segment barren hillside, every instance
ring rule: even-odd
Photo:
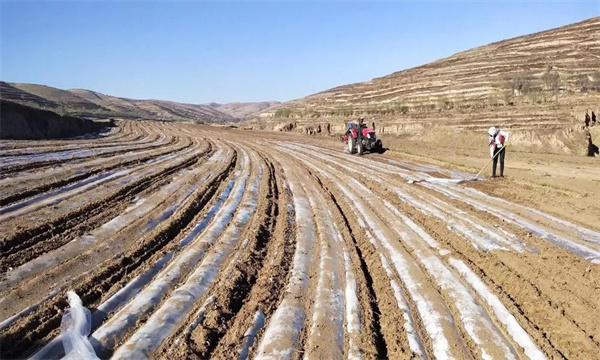
[[[71,89],[67,91],[79,97],[103,107],[111,110],[117,112],[133,112],[137,109],[128,100],[117,97],[102,94],[94,91],[82,89]]]
[[[257,114],[274,106],[281,104],[281,102],[277,101],[269,101],[265,102],[238,102],[223,104],[213,103],[207,104],[211,107],[217,109],[222,112],[229,114],[234,117],[242,119],[246,118],[253,115]]]
[[[133,119],[145,119],[171,121],[192,121],[202,123],[220,123],[238,121],[235,117],[206,105],[186,104],[160,100],[141,100],[122,98],[103,94],[88,90],[80,89],[64,90],[43,85],[11,83],[0,82],[0,94],[2,98],[26,105],[53,110],[63,114],[91,117],[98,117],[102,118],[111,117]]]
[[[379,120],[379,132],[414,136],[437,141],[439,137],[427,135],[433,130],[465,130],[480,131],[492,124],[521,132],[539,131],[544,132],[553,131],[553,139],[556,151],[568,150],[569,144],[559,138],[572,133],[580,125],[585,109],[597,109],[600,103],[600,17],[595,17],[582,22],[534,34],[519,37],[471,49],[425,65],[401,71],[366,82],[341,86],[281,105],[262,113],[254,122],[256,127],[293,130],[316,134],[328,124],[332,132],[342,132],[347,121],[362,114]],[[533,144],[540,139],[528,132],[521,145]]]
[[[161,100],[139,100],[123,98],[107,95],[92,91],[83,89],[72,89],[68,91],[82,98],[116,112],[120,112],[132,114],[142,117],[154,119],[157,118],[162,120],[179,119],[187,119],[202,122],[214,122],[235,121],[235,119],[227,113],[219,111],[207,105],[200,105],[179,103]]]
[[[33,94],[67,108],[91,110],[107,110],[94,103],[75,95],[68,91],[48,86],[35,84],[11,83],[12,86],[28,93]]]
[[[8,83],[0,81],[0,94],[2,99],[40,107],[53,108],[58,107],[58,104],[54,102],[44,98],[22,90],[8,84]]]

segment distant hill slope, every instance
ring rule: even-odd
[[[0,81],[0,94],[2,99],[31,105],[40,107],[53,108],[58,107],[58,104],[54,102],[44,98],[22,90],[8,84],[8,83]]]
[[[366,110],[377,110],[373,105],[391,105],[404,104],[412,106],[431,104],[441,99],[463,101],[488,99],[492,96],[503,96],[517,90],[521,86],[525,93],[547,90],[551,90],[552,84],[545,82],[544,76],[550,68],[550,74],[556,72],[560,78],[560,91],[579,91],[584,84],[594,81],[600,73],[600,16],[585,21],[559,28],[498,42],[468,50],[425,65],[398,72],[366,82],[340,86],[285,104],[286,107],[307,108],[319,111],[323,111],[351,106]]]
[[[102,107],[94,103],[75,95],[68,91],[43,85],[16,83],[11,83],[12,86],[21,90],[35,95],[65,107],[74,109],[97,110],[102,110]]]
[[[359,116],[375,117],[379,122],[378,132],[440,140],[437,136],[427,136],[434,130],[443,133],[459,129],[479,132],[492,125],[520,131],[529,131],[537,129],[565,131],[581,120],[586,109],[597,109],[600,104],[600,17],[595,17],[581,22],[546,31],[497,42],[469,50],[423,65],[364,82],[340,86],[303,98],[284,103],[262,112],[249,123],[255,127],[291,131],[302,131],[311,135],[327,130],[333,133],[343,132],[347,122]],[[432,47],[436,44],[421,44],[425,47]],[[532,138],[530,142],[539,141]]]
[[[560,102],[600,86],[600,16],[559,28],[494,43],[469,50],[417,67],[401,71],[365,82],[340,86],[303,98],[282,104],[263,113],[275,116],[279,108],[279,117],[292,118],[311,118],[332,116],[385,115],[395,114],[400,115],[416,114],[462,107],[491,107],[519,103],[531,104],[552,103],[556,94]]]
[[[130,100],[126,99],[103,94],[89,90],[81,89],[71,89],[66,91],[97,105],[117,113],[136,114],[139,116],[148,116],[149,114],[140,111]]]
[[[159,120],[170,121],[191,121],[205,123],[216,123],[235,122],[240,120],[228,114],[207,105],[186,104],[161,100],[141,100],[122,98],[103,94],[88,90],[80,89],[64,90],[43,85],[0,82],[0,96],[4,99],[30,106],[51,110],[62,114],[96,118],[114,117],[118,118]]]
[[[207,104],[213,108],[231,115],[237,118],[243,119],[256,114],[277,105],[282,103],[278,101],[268,101],[266,102],[237,102],[224,104],[212,103]]]
[[[140,100],[116,97],[88,90],[80,89],[70,89],[69,92],[79,97],[115,112],[129,114],[144,118],[165,120],[178,119],[183,119],[192,120],[200,122],[231,122],[238,120],[229,114],[220,111],[208,105],[187,104],[161,100]]]

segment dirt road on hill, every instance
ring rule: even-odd
[[[323,358],[554,359],[597,358],[600,354],[600,324],[594,315],[600,310],[600,232],[512,200],[492,196],[486,183],[453,185],[424,181],[412,184],[406,182],[434,177],[467,178],[472,175],[387,154],[350,156],[333,146],[297,137],[184,124],[125,122],[116,130],[97,138],[65,141],[0,141],[0,235],[0,357],[49,359],[64,356],[59,333],[68,290],[74,290],[92,312],[91,342],[100,358],[196,358],[319,359]]]

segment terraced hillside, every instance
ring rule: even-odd
[[[224,112],[217,110],[210,106],[204,105],[187,104],[161,100],[139,100],[122,98],[111,96],[88,90],[78,89],[73,89],[68,91],[88,101],[101,106],[115,112],[121,112],[127,114],[134,114],[140,118],[149,119],[169,119],[169,118],[193,120],[199,122],[231,122],[236,121],[236,118]]]
[[[71,90],[64,90],[48,86],[33,84],[21,84],[0,82],[0,95],[4,99],[31,106],[52,110],[63,114],[99,118],[107,118],[146,119],[168,121],[190,121],[202,123],[216,123],[235,122],[239,120],[228,114],[207,105],[188,104],[159,100],[139,100],[123,98],[101,94],[93,91],[77,89]]]
[[[207,104],[210,106],[221,111],[229,114],[235,117],[240,119],[244,119],[250,116],[255,115],[267,109],[280,104],[280,102],[276,101],[269,101],[265,102],[238,102],[222,104],[214,103]]]
[[[16,102],[21,103],[25,105],[34,106],[51,109],[58,108],[59,105],[55,102],[22,90],[15,87],[5,82],[0,81],[0,94],[2,99]]]
[[[68,91],[63,90],[43,85],[31,84],[26,84],[12,83],[10,85],[23,91],[40,97],[50,101],[68,109],[97,110],[95,111],[106,110],[101,106],[80,97]]]
[[[360,115],[375,116],[380,122],[380,132],[403,135],[422,136],[422,140],[440,140],[435,135],[429,138],[425,135],[433,130],[443,133],[456,130],[480,132],[492,124],[518,132],[530,132],[516,138],[517,144],[525,146],[539,140],[531,131],[562,131],[572,132],[581,122],[586,109],[597,109],[600,105],[600,16],[576,24],[478,47],[425,65],[401,71],[366,82],[340,86],[308,97],[285,103],[264,113],[254,123],[258,127],[287,130],[292,129],[313,133],[328,126],[332,132],[341,133],[346,122]],[[568,144],[556,144],[555,149],[568,148]]]
[[[101,358],[207,359],[386,358],[595,359],[600,351],[600,325],[594,315],[599,312],[600,236],[597,222],[586,226],[478,190],[470,184],[457,184],[445,178],[463,179],[472,176],[383,154],[352,157],[333,147],[294,137],[188,124],[127,121],[108,135],[88,140],[54,141],[0,141],[0,274],[0,358],[56,359],[64,355],[59,330],[66,304],[65,291],[73,289],[92,312],[90,342]]]

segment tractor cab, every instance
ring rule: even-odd
[[[349,123],[347,132],[343,137],[343,141],[347,146],[348,152],[352,154],[356,153],[361,154],[366,151],[373,152],[381,152],[383,149],[381,140],[376,139],[375,122],[372,123],[372,128],[368,128],[364,122],[364,118],[359,118],[357,123]]]

